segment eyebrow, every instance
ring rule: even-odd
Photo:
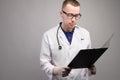
[[[78,14],[68,13],[66,11],[62,10],[64,12],[62,13],[69,14],[76,15],[80,15],[81,17],[81,14],[79,12]]]

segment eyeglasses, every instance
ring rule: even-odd
[[[66,14],[68,18],[72,19],[74,16],[76,20],[80,19],[82,15],[79,13],[80,14],[75,14],[75,15],[71,13],[68,13],[62,10],[64,14]]]

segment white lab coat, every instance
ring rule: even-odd
[[[58,48],[57,37],[56,37],[58,26],[59,28],[59,25],[51,29],[44,33],[42,40],[41,46],[40,59],[40,68],[41,66],[42,70],[44,70],[47,75],[49,79],[50,80],[88,80],[88,70],[87,68],[79,69],[72,69],[70,73],[67,77],[55,76],[52,75],[52,71],[55,65],[56,66],[63,66],[63,67],[68,65],[70,62],[76,55],[79,51],[79,50],[89,48],[91,47],[91,42],[89,33],[86,29],[79,27],[76,25],[73,35],[72,41],[70,45],[64,33],[61,28],[58,31],[58,37],[60,44],[62,47],[62,48],[60,51]]]

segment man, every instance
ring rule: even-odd
[[[71,69],[68,67],[67,66],[81,49],[86,49],[91,47],[91,42],[89,32],[87,30],[76,25],[81,16],[80,11],[80,5],[78,1],[74,0],[65,0],[63,3],[62,8],[60,12],[60,17],[61,15],[62,21],[59,25],[51,29],[44,33],[42,40],[41,46],[40,59],[40,65],[42,69],[43,70],[44,70],[49,79],[50,80],[88,80],[89,75],[93,74],[92,73],[92,69],[90,68],[75,69]],[[94,67],[95,66],[91,67],[94,68]]]

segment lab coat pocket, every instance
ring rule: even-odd
[[[52,48],[52,53],[51,51],[52,55],[51,54],[54,65],[59,66],[65,66],[67,61],[66,58],[67,60],[67,54],[65,53],[67,53],[64,49],[60,50],[57,48]]]
[[[81,40],[79,45],[80,45],[81,50],[82,49],[86,49],[89,45],[89,44],[88,40],[84,40],[86,39],[82,40]]]

